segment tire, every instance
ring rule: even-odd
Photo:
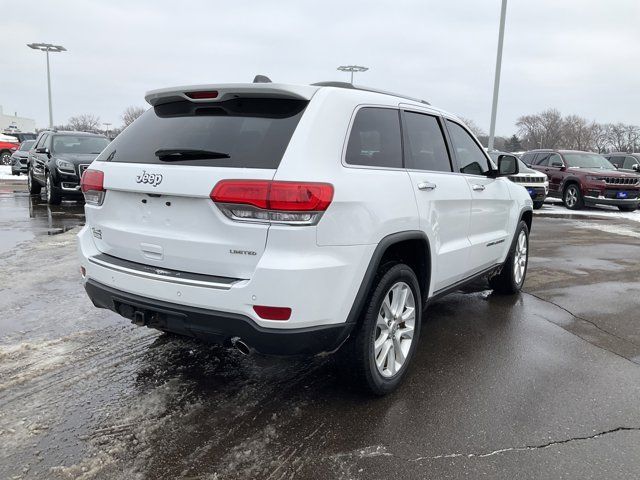
[[[544,203],[543,201],[536,201],[538,202],[533,202],[533,208],[536,209],[541,209]]]
[[[419,339],[421,327],[422,302],[419,284],[414,271],[405,264],[394,262],[385,264],[379,271],[369,294],[356,332],[345,345],[343,349],[350,379],[354,377],[358,386],[369,393],[380,396],[390,393],[398,386],[405,375],[416,350]],[[405,298],[403,305],[399,309],[393,302],[394,298]],[[377,339],[379,346],[375,345]],[[385,322],[386,317],[390,318]]]
[[[33,178],[32,174],[32,170],[29,168],[27,172],[27,184],[29,193],[35,195],[40,194],[41,190],[41,185]]]
[[[625,212],[632,212],[636,210],[638,208],[635,206],[631,206],[619,205],[618,208],[620,211]]]
[[[11,163],[11,152],[6,150],[3,150],[0,154],[0,165],[10,165]]]
[[[506,261],[503,265],[500,273],[490,278],[489,283],[495,292],[503,294],[514,294],[519,293],[525,281],[528,262],[529,231],[527,225],[524,221],[520,221]]]
[[[567,185],[563,193],[563,201],[565,206],[569,209],[574,210],[578,210],[584,208],[584,201],[579,185],[572,183]]]
[[[58,205],[61,203],[62,197],[59,191],[58,192],[54,186],[53,188],[53,180],[51,174],[47,172],[46,177],[46,181],[45,190],[46,200],[49,205]]]

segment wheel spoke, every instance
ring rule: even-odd
[[[414,318],[415,316],[415,307],[407,307],[402,314],[401,319],[404,323],[405,322]]]
[[[394,337],[394,361],[398,363],[401,367],[403,365],[405,360],[405,356],[403,351],[401,347],[401,340],[397,335],[395,339]]]
[[[374,350],[376,357],[377,357],[385,343],[389,338],[389,334],[388,330],[381,332],[380,336],[375,340],[374,346]]]
[[[404,338],[408,340],[413,338],[414,328],[411,326],[406,326],[403,328],[398,330],[396,334],[397,337],[401,339]]]
[[[389,302],[389,294],[387,294],[382,304],[382,311],[384,312],[384,316],[387,321],[391,320],[393,316],[392,311],[391,305]]]
[[[376,358],[376,364],[380,371],[381,370],[382,370],[385,364],[385,362],[388,357],[389,352],[392,347],[392,343],[390,339],[387,339],[383,345],[383,346],[380,352]]]
[[[387,368],[391,374],[392,375],[396,373],[396,369],[395,354],[394,350],[395,350],[393,343],[391,341],[387,356]]]

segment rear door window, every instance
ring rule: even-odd
[[[549,159],[551,155],[551,153],[538,153],[535,160],[535,165],[542,166],[548,166],[549,164]]]
[[[403,116],[405,137],[405,164],[406,168],[412,169],[447,172],[452,171],[449,155],[441,126],[439,120],[435,117],[430,115],[405,111]]]
[[[614,165],[619,168],[622,168],[624,161],[624,156],[613,156],[609,157],[604,157],[606,158]]]
[[[526,165],[531,165],[536,154],[528,153],[521,158],[522,162]]]
[[[394,168],[402,168],[402,144],[401,140],[399,110],[388,108],[364,107],[357,112],[349,137],[345,159],[348,164],[353,165]]]
[[[291,138],[308,103],[304,100],[264,98],[236,98],[220,102],[200,103],[181,101],[159,105],[146,111],[142,116],[124,130],[103,152],[97,159],[118,162],[148,164],[175,164],[200,166],[276,169],[279,165]],[[182,152],[172,155],[166,155],[167,151]]]
[[[454,122],[447,120],[447,126],[459,168],[461,173],[477,175],[482,175],[490,171],[488,159],[481,148],[467,131],[461,126]]]

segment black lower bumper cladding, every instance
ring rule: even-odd
[[[161,330],[198,338],[215,344],[230,344],[232,338],[239,338],[250,347],[263,354],[282,355],[312,354],[333,351],[341,345],[351,332],[353,325],[348,323],[335,325],[289,329],[277,329],[261,327],[248,317],[241,315],[174,304],[138,296],[115,289],[89,279],[85,284],[85,290],[96,307],[112,310],[138,324]]]

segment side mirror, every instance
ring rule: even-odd
[[[507,176],[514,175],[519,173],[519,168],[518,161],[516,157],[512,155],[507,155],[503,154],[498,156],[498,168],[499,176]]]
[[[561,162],[557,161],[553,161],[551,165],[553,167],[559,168],[563,168],[564,166],[565,165]]]
[[[636,172],[640,171],[640,164],[635,164],[633,165],[632,166],[632,170],[636,171]]]
[[[46,147],[41,147],[36,149],[36,153],[41,154],[45,154],[49,156],[50,154],[50,152],[48,148]]]

